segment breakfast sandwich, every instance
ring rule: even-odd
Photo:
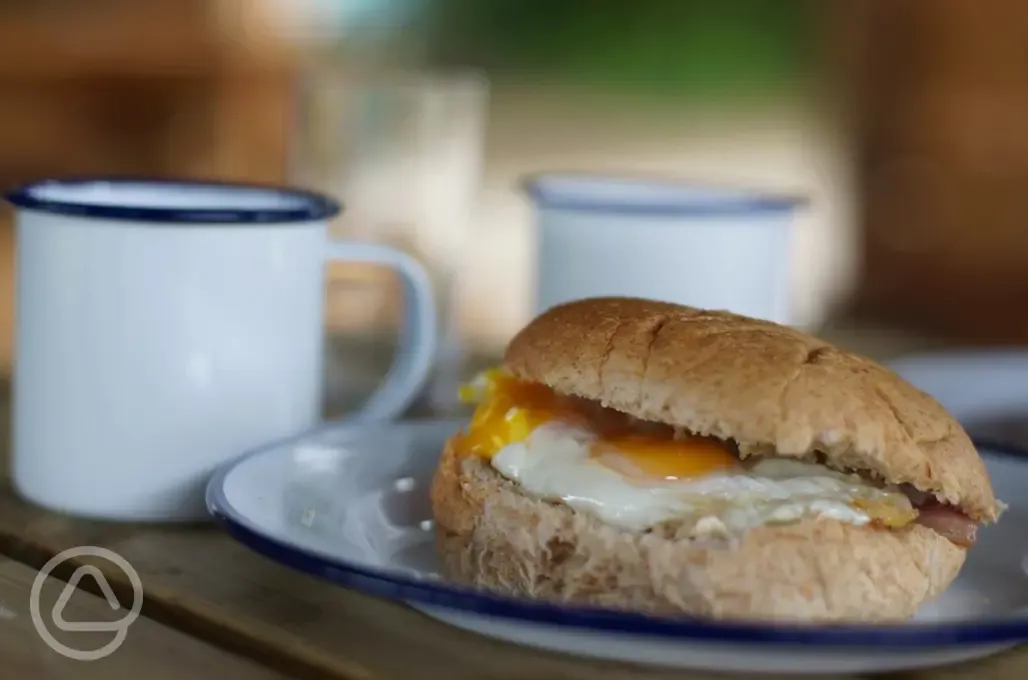
[[[839,622],[903,620],[950,585],[958,573],[982,523],[996,521],[1003,505],[995,499],[985,467],[966,433],[936,401],[877,364],[791,328],[727,313],[630,298],[595,298],[563,304],[537,317],[510,342],[501,366],[480,376],[463,396],[479,402],[468,426],[447,441],[431,487],[437,546],[446,577],[501,593],[572,604],[722,619]]]

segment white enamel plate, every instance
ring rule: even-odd
[[[496,596],[447,583],[437,572],[428,488],[444,440],[464,423],[455,421],[427,421],[364,426],[331,425],[250,453],[223,467],[210,482],[207,498],[210,511],[231,536],[272,559],[352,589],[405,602],[455,626],[526,645],[601,658],[709,670],[792,673],[874,672],[930,666],[984,656],[1028,639],[1028,455],[1009,445],[981,449],[998,495],[1011,506],[1000,522],[983,530],[955,584],[908,623],[883,626],[834,626],[735,624],[653,617],[606,610],[573,608]],[[970,407],[976,417],[985,417],[984,402],[996,413],[1012,405],[1028,411],[1028,354],[1004,367],[1004,399],[990,399],[990,380],[980,380],[981,363],[937,356],[924,363],[896,364],[899,371],[941,400],[961,420]]]

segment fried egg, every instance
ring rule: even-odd
[[[525,493],[544,499],[558,501],[610,524],[631,530],[644,530],[672,521],[691,527],[693,535],[730,534],[761,525],[791,522],[819,516],[857,525],[872,523],[890,527],[903,526],[918,516],[906,495],[894,488],[879,488],[855,475],[838,472],[821,465],[795,460],[769,457],[743,462],[720,440],[676,433],[671,427],[639,421],[584,400],[559,395],[545,385],[520,382],[500,371],[489,371],[463,390],[461,397],[479,403],[466,431],[455,441],[460,452],[486,458],[500,475],[518,484]]]

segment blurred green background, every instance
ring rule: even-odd
[[[535,79],[666,97],[753,97],[798,88],[808,81],[813,67],[812,22],[817,15],[807,3],[794,1],[744,0],[639,0],[633,3],[616,0],[437,0],[426,5],[428,34],[427,59],[442,64],[486,68],[493,77],[530,76]]]
[[[812,24],[823,14],[811,0],[637,0],[633,2],[610,0],[349,0],[338,5],[343,33],[339,48],[348,51],[375,48],[376,59],[420,66],[477,68],[487,71],[492,79],[527,78],[538,84],[584,87],[660,97],[751,98],[795,89],[809,82],[814,66],[813,41],[818,32]]]

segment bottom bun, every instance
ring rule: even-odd
[[[832,520],[812,520],[753,529],[735,542],[715,543],[623,530],[561,504],[527,496],[480,458],[457,456],[450,441],[444,450],[431,490],[437,546],[445,575],[452,580],[506,594],[575,604],[671,615],[696,615],[720,619],[796,621],[884,621],[909,619],[921,604],[947,589],[961,568],[967,551],[920,524],[896,531],[856,526]]]

